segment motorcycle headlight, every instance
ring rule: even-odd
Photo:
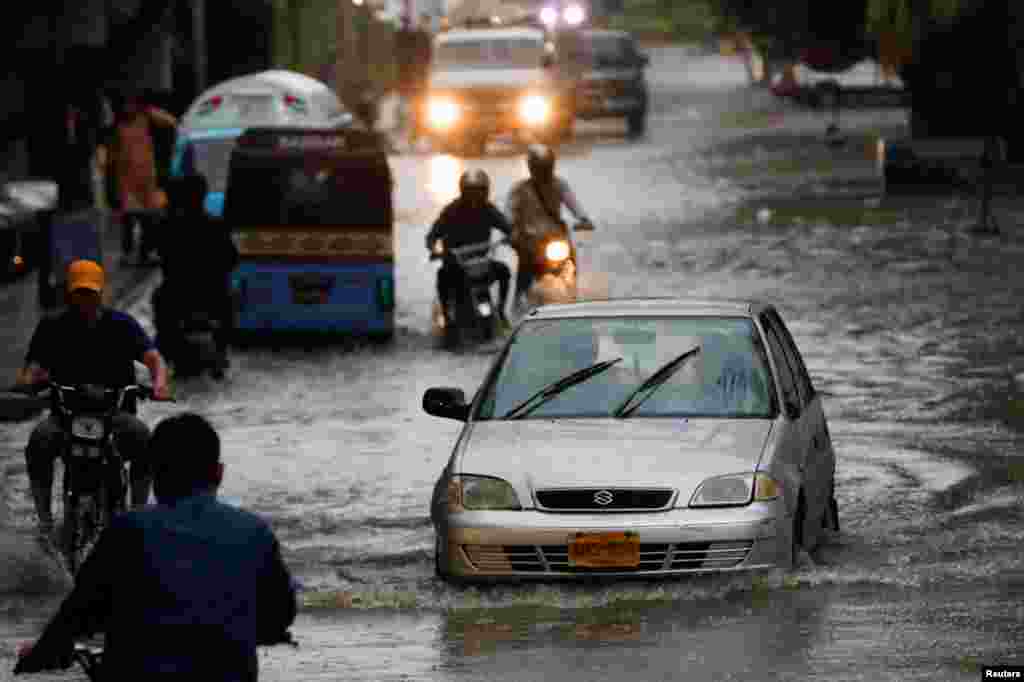
[[[454,511],[462,509],[474,511],[481,510],[502,510],[517,511],[522,509],[514,488],[507,481],[497,478],[469,475],[453,477],[449,490],[449,510]]]
[[[460,114],[460,110],[459,106],[453,99],[445,97],[439,97],[430,99],[428,106],[428,119],[431,127],[442,130],[450,128],[458,121]]]
[[[101,419],[93,417],[79,416],[72,419],[71,429],[72,435],[77,438],[92,440],[99,440],[103,434],[103,423]]]
[[[540,95],[527,95],[520,100],[519,112],[522,119],[529,125],[537,125],[545,123],[549,119],[551,112],[551,104],[547,97]]]
[[[569,243],[563,240],[557,240],[548,243],[545,249],[545,255],[548,260],[556,263],[566,260],[570,254]]]
[[[701,483],[690,501],[689,506],[693,507],[716,506],[743,506],[755,501],[765,501],[776,499],[779,495],[781,487],[778,482],[762,473],[747,473],[743,474],[735,474],[710,478]]]

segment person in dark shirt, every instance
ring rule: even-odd
[[[104,632],[105,645],[99,678],[110,680],[201,680],[213,682],[256,682],[258,675],[257,646],[291,642],[289,631],[297,612],[295,585],[282,558],[279,543],[267,522],[255,515],[218,501],[215,494],[223,478],[220,438],[210,422],[195,413],[185,413],[165,418],[154,430],[149,449],[154,468],[154,489],[158,505],[118,515],[101,536],[80,570],[74,587],[36,642],[21,644],[15,675],[68,666],[75,639]]]
[[[491,241],[491,229],[498,229],[508,238],[512,227],[498,208],[489,201],[490,181],[485,171],[474,169],[464,173],[460,179],[460,197],[445,207],[426,237],[426,248],[432,252],[436,240],[443,240],[445,248],[450,248]],[[509,326],[505,311],[510,285],[510,269],[503,263],[492,259],[492,278],[499,283],[498,319],[505,328]],[[446,262],[438,272],[437,289],[440,300],[444,303],[463,286],[462,274]]]
[[[202,175],[192,173],[177,180],[171,185],[171,212],[164,238],[160,245],[163,281],[154,293],[153,304],[158,347],[173,363],[177,355],[176,350],[185,341],[179,321],[192,312],[206,312],[219,323],[214,333],[219,365],[213,368],[214,377],[221,377],[228,364],[227,353],[234,317],[229,278],[240,257],[224,221],[208,216],[203,206],[208,192],[208,183]]]
[[[121,387],[137,383],[134,362],[144,363],[151,372],[155,400],[169,399],[166,370],[161,356],[140,324],[128,314],[101,305],[105,276],[102,266],[92,261],[78,260],[69,264],[67,280],[69,309],[58,316],[42,319],[32,336],[24,365],[16,381],[23,385],[36,385],[49,381],[72,385],[91,384],[109,387]],[[53,526],[51,503],[55,459],[59,454],[65,434],[57,418],[51,415],[34,428],[26,450],[26,464],[39,523],[40,540],[46,549],[50,549]],[[132,505],[137,507],[147,504],[151,477],[144,453],[150,430],[135,415],[134,402],[126,405],[127,410],[114,418],[115,441],[120,452],[130,463]]]

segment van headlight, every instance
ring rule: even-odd
[[[428,120],[432,128],[443,130],[450,128],[458,121],[461,114],[459,105],[455,100],[447,97],[431,98],[428,104]]]
[[[745,473],[728,475],[710,478],[702,482],[689,502],[689,507],[722,506],[743,506],[755,501],[766,501],[778,498],[781,488],[779,483],[763,473]]]
[[[472,475],[462,475],[451,478],[448,489],[448,505],[449,511],[464,511],[495,510],[518,511],[522,509],[515,490],[508,482],[498,478]]]
[[[535,94],[524,96],[521,100],[519,106],[520,117],[529,125],[539,125],[547,122],[551,114],[551,104],[548,98],[544,96]]]

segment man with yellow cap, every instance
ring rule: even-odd
[[[125,313],[108,308],[102,304],[105,276],[103,268],[94,261],[76,260],[69,265],[67,273],[67,310],[55,317],[42,319],[33,334],[23,368],[18,377],[18,384],[37,384],[50,380],[69,385],[88,384],[119,387],[136,383],[134,361],[146,365],[152,376],[154,399],[169,400],[166,368],[163,359],[137,320]],[[48,549],[53,526],[51,504],[54,467],[54,460],[60,451],[64,433],[56,418],[52,414],[34,429],[26,449],[26,459],[32,494],[39,520],[40,539]],[[151,483],[151,473],[145,456],[150,429],[135,416],[136,405],[131,401],[114,421],[115,439],[120,452],[131,464],[131,503],[136,507],[147,504]]]

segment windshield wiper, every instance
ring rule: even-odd
[[[514,419],[523,417],[574,385],[581,383],[602,372],[623,359],[619,357],[611,360],[607,360],[579,370],[544,387],[505,414],[502,419]]]
[[[694,356],[701,351],[701,346],[696,346],[667,363],[661,367],[645,380],[613,411],[612,416],[617,418],[628,417],[681,367],[685,361]],[[634,404],[630,405],[639,395],[647,391],[643,397]]]

